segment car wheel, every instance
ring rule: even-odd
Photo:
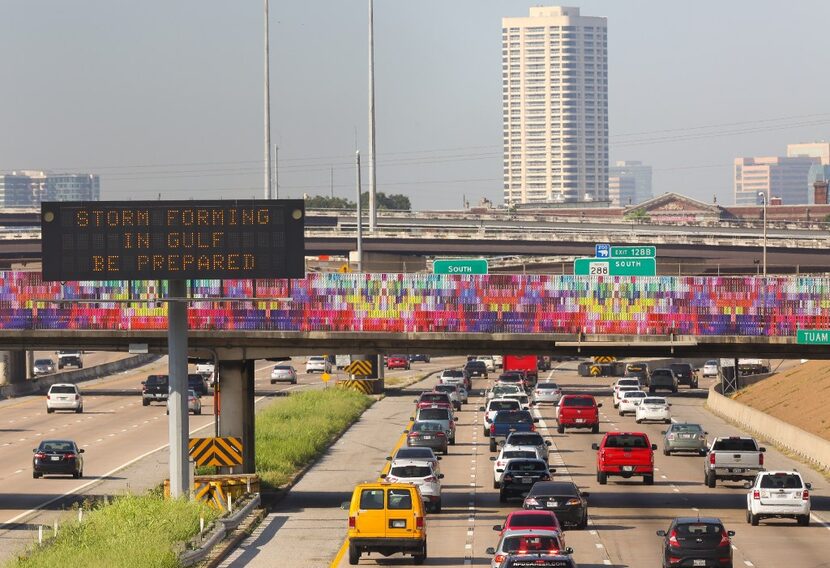
[[[620,409],[619,414],[620,416],[624,416],[624,412],[621,410]]]
[[[419,565],[423,565],[427,557],[427,546],[426,541],[423,545],[422,552],[413,556],[413,560],[414,564]]]
[[[507,502],[507,495],[505,491],[501,490],[500,489],[499,496],[499,501],[500,503],[504,503]]]
[[[298,382],[296,378],[292,381],[291,385],[292,384],[294,385],[298,384]]]
[[[716,475],[712,474],[708,474],[706,477],[706,485],[710,488],[715,488],[716,486]]]
[[[564,434],[565,430],[564,426],[560,425],[558,425],[557,428],[557,432],[560,434]]]
[[[42,474],[38,472],[34,472],[33,470],[32,476],[34,479],[38,479],[38,478],[42,477]]]
[[[810,522],[810,515],[802,515],[797,518],[798,524],[798,525],[803,526],[809,526]]]
[[[700,449],[702,450],[699,450],[699,455],[702,456],[706,456],[707,452],[708,451],[704,449]]]
[[[500,487],[500,486],[499,482],[494,481],[493,486],[494,489],[499,489]]]
[[[758,526],[759,524],[759,520],[760,520],[759,516],[754,514],[750,512],[750,524],[753,526]]]
[[[47,409],[46,409],[48,414],[54,413],[54,409],[52,409],[47,407]]]
[[[142,405],[145,406],[149,406],[150,402],[148,399],[143,399],[142,401]]]
[[[745,516],[746,522],[748,524],[749,524],[751,520],[750,517],[750,512],[747,508]]]
[[[440,498],[439,498],[438,502],[434,505],[434,512],[437,513],[441,513],[442,509],[442,502]]]
[[[355,544],[349,543],[349,565],[358,565],[360,556],[360,551]]]
[[[663,450],[663,455],[666,456],[670,456],[671,454],[671,453],[668,448],[664,447]]]
[[[72,475],[73,479],[78,479],[80,477],[79,472],[75,471],[77,472],[73,472]]]
[[[670,424],[671,423],[671,419],[666,419],[665,422],[666,424]]]
[[[195,410],[194,411],[194,415],[201,415],[201,409],[197,409]]]
[[[485,437],[489,437],[490,434],[489,429],[488,430],[485,426],[483,429],[483,434]]]
[[[676,387],[674,387],[671,392],[673,393],[677,393],[678,392],[678,388]]]
[[[642,419],[635,419],[635,421],[637,424],[641,424],[642,423]]]
[[[694,384],[690,385],[690,389],[697,389],[698,387],[698,383],[692,383]]]
[[[80,414],[83,413],[83,406],[81,406],[76,409],[76,413]]]
[[[276,382],[273,378],[272,380],[271,378],[270,383],[272,385],[276,384]]]
[[[489,451],[491,452],[495,452],[497,448],[497,445],[495,439],[491,438],[490,437],[489,447]]]
[[[653,474],[651,475],[644,475],[643,478],[643,483],[646,485],[653,485],[654,483],[654,478]]]
[[[448,448],[445,447],[443,450],[443,455],[448,455]]]
[[[596,424],[592,426],[592,433],[596,434],[599,433],[599,424]]]
[[[601,471],[597,472],[597,480],[600,485],[606,485],[607,483],[607,473],[605,472]]]

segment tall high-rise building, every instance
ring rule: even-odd
[[[632,175],[614,175],[613,173],[609,175],[609,200],[612,206],[619,207],[626,207],[639,203],[636,199],[637,179]]]
[[[100,199],[100,181],[98,175],[88,174],[52,174],[39,171],[17,171],[5,174],[0,174],[0,207],[13,208],[35,208],[40,206],[41,201],[96,201]]]
[[[635,205],[653,198],[652,186],[652,167],[648,165],[644,165],[641,161],[624,160],[622,161],[616,161],[614,166],[609,167],[609,196],[613,204],[614,200],[611,195],[613,187],[612,178],[633,178],[633,190],[626,185],[626,198],[617,204],[622,206]]]
[[[798,157],[743,157],[734,159],[734,192],[736,205],[756,205],[763,202],[758,193],[763,193],[769,198],[778,197],[783,205],[800,204],[808,204],[810,200],[807,183],[809,171],[813,165],[820,162],[820,157],[800,156]]]
[[[552,202],[603,201],[608,200],[608,135],[607,18],[581,16],[578,7],[531,7],[529,17],[502,18],[502,33],[504,184],[505,205]]]

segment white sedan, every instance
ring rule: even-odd
[[[494,475],[494,489],[498,489],[503,475],[508,463],[513,459],[542,459],[539,451],[536,446],[504,446],[497,457],[490,458],[494,463],[493,467]]]
[[[615,386],[612,396],[614,408],[620,407],[619,406],[620,401],[624,392],[639,391],[641,390],[639,385],[621,385],[619,386]]]
[[[635,408],[635,419],[638,424],[644,421],[658,421],[667,423],[671,423],[671,412],[670,408],[671,404],[664,398],[660,397],[647,397],[642,399],[641,403]]]
[[[718,377],[718,360],[707,360],[702,369],[702,373],[703,377]]]
[[[633,391],[626,391],[622,393],[618,408],[620,416],[622,416],[626,413],[635,413],[638,405],[648,396],[644,391],[635,390]]]

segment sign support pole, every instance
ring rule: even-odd
[[[189,424],[187,388],[188,360],[188,336],[187,305],[185,301],[170,301],[168,305],[168,370],[170,390],[168,406],[169,412],[169,442],[170,496],[175,498],[190,495],[188,449]],[[168,298],[186,298],[186,280],[169,280],[168,285]]]

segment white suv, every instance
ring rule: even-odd
[[[75,384],[67,383],[56,383],[51,386],[47,394],[46,407],[48,413],[52,413],[56,410],[71,410],[77,413],[83,413],[83,398],[78,388]]]
[[[321,373],[331,373],[331,363],[325,357],[319,356],[311,356],[306,359],[305,368],[306,373],[320,372]]]
[[[811,506],[809,490],[811,489],[811,483],[804,483],[798,471],[766,471],[758,473],[754,481],[745,485],[748,487],[746,521],[756,527],[762,518],[795,518],[800,526],[809,526]]]
[[[440,513],[442,508],[441,495],[441,480],[445,476],[435,471],[432,461],[414,460],[396,460],[391,462],[389,473],[380,476],[387,481],[398,483],[412,483],[418,487],[426,508],[432,512]]]

